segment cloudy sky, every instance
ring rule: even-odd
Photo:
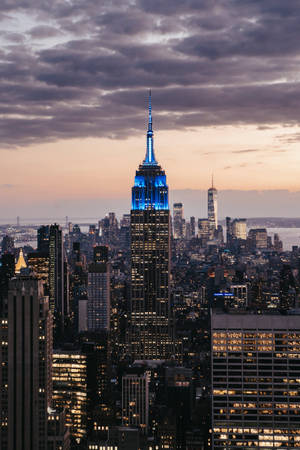
[[[152,88],[156,156],[167,172],[169,186],[173,190],[204,190],[209,186],[212,171],[219,190],[239,190],[240,200],[244,191],[266,191],[274,190],[272,215],[299,215],[296,202],[287,213],[280,201],[276,202],[277,190],[285,190],[287,197],[300,190],[300,125],[300,55],[299,44],[300,2],[296,0],[126,0],[118,1],[74,0],[2,0],[0,16],[0,115],[0,142],[1,152],[0,209],[2,217],[20,214],[50,216],[63,209],[66,214],[75,214],[76,209],[89,205],[85,213],[91,216],[122,199],[129,198],[135,170],[144,157],[147,91]],[[251,215],[262,215],[264,207],[259,206]]]

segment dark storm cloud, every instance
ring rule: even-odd
[[[0,111],[2,115],[0,134],[2,147],[20,146],[35,142],[77,137],[100,136],[115,138],[125,138],[144,129],[147,89],[152,87],[156,126],[160,129],[187,129],[198,126],[254,124],[261,129],[278,124],[299,125],[300,104],[298,75],[300,63],[299,36],[300,5],[298,1],[283,2],[278,0],[176,0],[137,0],[115,5],[108,1],[99,3],[92,0],[49,1],[35,0],[5,0],[1,3],[2,19],[7,25],[0,37],[3,41],[0,63]],[[30,17],[31,28],[24,32],[8,27],[15,17]],[[256,149],[244,149],[235,153],[251,153]]]

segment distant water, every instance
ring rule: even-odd
[[[20,225],[28,226],[31,225],[35,226],[38,225],[45,225],[52,224],[56,223],[62,226],[66,225],[66,217],[53,217],[51,218],[20,218]],[[68,221],[74,224],[79,223],[86,223],[97,224],[99,219],[95,218],[90,218],[68,217]],[[5,225],[17,226],[17,218],[0,218],[0,226]]]
[[[291,250],[293,245],[295,245],[300,246],[300,228],[267,228],[268,234],[272,236],[272,242],[275,232],[279,235],[280,240],[282,240],[283,244],[283,249],[289,251]]]

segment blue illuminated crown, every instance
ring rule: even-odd
[[[147,147],[145,159],[136,172],[134,187],[132,189],[132,210],[144,210],[148,209],[161,210],[169,210],[168,199],[168,187],[166,183],[166,175],[155,159],[153,141],[152,117],[151,94],[151,90],[149,93],[149,115],[147,137]]]

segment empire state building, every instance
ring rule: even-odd
[[[170,295],[169,291],[170,273],[170,216],[168,200],[168,189],[165,172],[157,162],[154,154],[152,120],[151,97],[151,92],[149,98],[149,118],[147,136],[147,147],[145,159],[136,172],[134,184],[132,192],[131,227],[131,294],[130,333],[130,354],[135,359],[165,359],[170,357],[172,353],[172,344],[170,320]]]

